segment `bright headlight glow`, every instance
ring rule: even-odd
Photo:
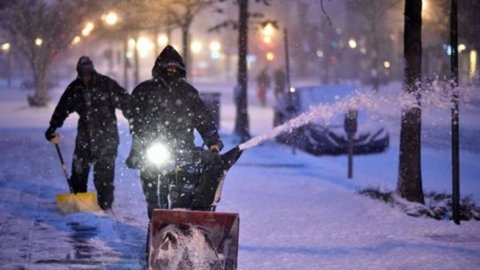
[[[147,151],[147,157],[149,161],[156,165],[160,165],[166,162],[170,158],[170,154],[168,150],[164,145],[160,144],[153,144]]]

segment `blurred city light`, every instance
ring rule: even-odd
[[[466,45],[464,44],[459,44],[458,47],[458,52],[460,53],[466,49]]]
[[[265,36],[269,36],[269,37],[273,36],[274,32],[275,32],[275,28],[272,24],[272,23],[268,22],[270,23],[268,23],[263,27],[264,35]]]
[[[194,40],[193,42],[192,40],[191,47],[191,51],[194,53],[198,53],[202,51],[203,47],[203,46],[202,42],[198,41],[199,40]]]
[[[73,45],[78,44],[81,40],[80,36],[75,36],[72,41],[71,44]]]
[[[140,37],[137,42],[136,47],[136,48],[138,51],[140,57],[143,58],[147,57],[150,52],[153,51],[154,47],[154,45],[152,41],[149,38],[145,37]]]
[[[472,50],[470,53],[470,61],[469,74],[471,79],[476,75],[477,71],[477,65],[478,57],[477,52],[476,50]]]
[[[220,54],[219,51],[212,51],[210,55],[211,59],[216,60],[218,60],[220,58]]]
[[[166,46],[168,44],[169,40],[167,35],[166,34],[162,34],[158,36],[157,40],[157,44],[161,46]]]
[[[273,61],[275,57],[274,53],[272,52],[267,52],[266,55],[266,59],[269,61]]]
[[[215,52],[219,52],[221,49],[221,44],[217,41],[212,41],[209,46],[210,50]]]
[[[10,43],[3,43],[1,46],[1,50],[5,52],[8,52],[10,48]]]
[[[91,22],[87,22],[85,26],[82,30],[82,32],[81,32],[83,36],[88,36],[94,28],[95,27],[94,23]]]
[[[428,0],[422,0],[422,12],[425,12],[429,6]]]
[[[391,65],[389,61],[384,61],[384,66],[386,69],[390,68]]]
[[[135,39],[131,38],[128,40],[128,45],[129,49],[134,49],[136,47],[136,43],[137,43]]]
[[[37,46],[41,46],[43,44],[43,40],[41,38],[37,38],[35,39],[35,43]]]
[[[322,50],[317,50],[316,53],[317,57],[321,58],[322,56],[323,58],[324,54]]]
[[[111,26],[115,25],[118,21],[118,16],[115,12],[111,11],[106,14],[102,15],[102,20],[105,21],[106,24]]]
[[[355,49],[357,47],[357,43],[355,39],[353,39],[353,38],[349,40],[348,43],[350,48]]]
[[[269,36],[264,36],[263,38],[263,42],[267,44],[270,44],[272,42],[272,38]]]

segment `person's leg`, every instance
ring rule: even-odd
[[[73,157],[72,166],[72,173],[70,179],[71,185],[72,183],[72,188],[74,193],[82,193],[87,192],[88,174],[89,176],[90,159],[85,151],[81,147],[76,146]]]
[[[97,200],[100,207],[104,210],[111,209],[114,199],[114,178],[115,160],[115,156],[108,155],[97,159],[94,165],[94,173],[93,177],[95,186],[97,191]]]
[[[142,169],[140,173],[140,177],[143,191],[146,200],[147,206],[148,215],[149,219],[151,218],[153,209],[168,209],[168,185],[159,172],[151,172],[147,170]]]

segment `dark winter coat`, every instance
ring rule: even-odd
[[[87,86],[78,78],[71,82],[61,97],[55,109],[50,122],[50,126],[54,128],[60,128],[69,114],[76,112],[79,116],[76,143],[77,150],[82,149],[93,155],[115,155],[119,140],[115,110],[116,108],[121,109],[124,115],[129,118],[129,108],[130,96],[126,90],[120,86],[112,79],[106,76],[96,73],[93,69],[91,82]]]
[[[130,121],[133,138],[132,149],[127,165],[134,168],[139,168],[141,161],[145,156],[145,152],[150,145],[157,142],[167,145],[169,149],[178,150],[194,149],[194,130],[198,131],[206,145],[222,144],[219,138],[218,132],[213,119],[199,95],[197,90],[186,81],[183,60],[177,52],[171,46],[167,46],[158,57],[152,70],[152,79],[142,82],[132,91],[132,108],[134,112],[132,120]],[[164,69],[168,65],[178,67],[180,71],[178,78],[167,78]]]

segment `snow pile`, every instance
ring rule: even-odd
[[[219,269],[223,269],[224,260],[222,255],[217,253],[208,238],[206,233],[200,227],[193,225],[178,226],[176,225],[168,225],[159,232],[161,241],[160,245],[152,253],[151,263],[154,269],[174,270],[179,269],[196,269],[200,270]]]
[[[368,188],[359,192],[359,193],[373,198],[379,200],[381,200],[394,207],[402,210],[410,216],[424,216],[433,218],[439,220],[445,219],[452,220],[452,195],[440,194],[435,192],[431,192],[424,195],[425,205],[418,203],[410,202],[403,199],[393,192],[383,192],[372,188]],[[466,197],[460,200],[460,220],[480,220],[480,207],[476,206],[475,203],[471,197]]]

